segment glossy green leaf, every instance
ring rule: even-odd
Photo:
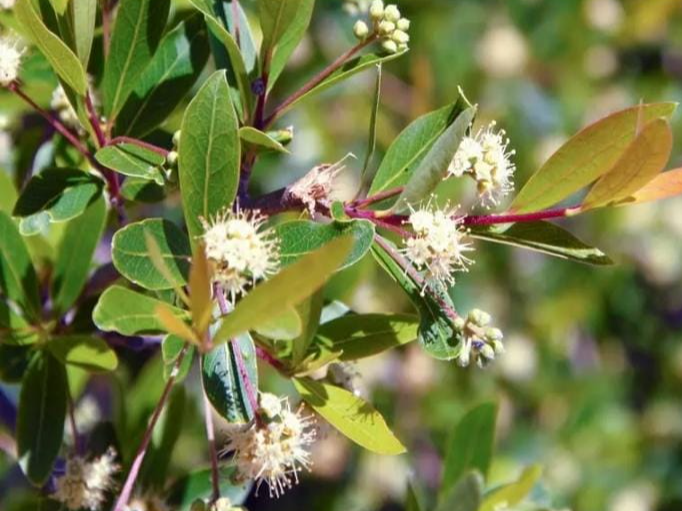
[[[515,224],[509,228],[477,229],[471,232],[472,237],[488,241],[529,249],[557,257],[591,265],[610,265],[614,262],[599,249],[585,244],[569,232],[551,222],[524,222]]]
[[[278,274],[251,290],[248,295],[239,302],[233,312],[223,318],[222,326],[214,336],[214,343],[224,342],[265,323],[303,301],[319,289],[346,258],[351,246],[351,239],[344,237],[330,242],[319,249],[303,257],[298,261],[281,270]]]
[[[24,346],[38,342],[38,335],[35,329],[21,316],[14,311],[4,300],[0,300],[0,339],[3,339],[1,344],[8,345]]]
[[[466,473],[472,470],[476,470],[485,476],[488,471],[492,459],[497,412],[497,405],[493,403],[486,403],[476,407],[468,412],[457,424],[450,439],[445,457],[443,474],[440,493],[441,499],[446,499],[452,490]]]
[[[393,209],[400,211],[407,209],[408,205],[416,204],[429,197],[446,176],[449,165],[473,121],[476,111],[473,106],[465,110],[459,115],[452,125],[447,128],[428,151],[417,167],[411,174]]]
[[[339,270],[349,267],[359,261],[370,249],[375,232],[374,225],[366,220],[358,220],[351,222],[323,224],[305,220],[297,220],[276,225],[275,230],[280,241],[280,259],[283,266],[291,265],[305,255],[323,246],[330,241],[345,236],[353,237],[353,245],[350,253]]]
[[[119,4],[104,73],[102,87],[104,98],[104,111],[110,118],[115,119],[118,113],[137,84],[137,80],[150,62],[158,46],[165,28],[170,6],[170,0],[121,0]]]
[[[46,482],[51,473],[62,443],[67,406],[67,381],[65,368],[48,353],[41,352],[33,359],[22,381],[17,420],[17,446],[19,462],[27,478],[35,485],[41,485]]]
[[[377,169],[370,170],[370,165],[376,149],[377,137],[377,121],[381,97],[382,71],[382,64],[377,64],[377,74],[373,98],[373,105],[371,113],[368,135],[367,150],[361,174],[361,190],[365,195],[375,178]]]
[[[405,292],[419,313],[420,319],[418,330],[418,339],[421,345],[428,354],[439,360],[451,360],[457,357],[460,351],[459,339],[453,325],[453,319],[449,316],[445,307],[454,310],[454,306],[450,297],[443,290],[435,289],[431,286],[430,291],[422,294],[422,288],[382,247],[376,246],[371,249],[373,255],[379,264],[399,285]]]
[[[90,203],[94,202],[101,193],[103,182],[93,175],[77,169],[67,168],[47,168],[30,180],[22,192],[16,204],[13,212],[14,216],[27,217],[42,212],[51,222],[60,222],[69,220],[83,213]]]
[[[124,228],[117,231],[112,240],[112,260],[117,270],[130,281],[146,289],[153,290],[163,290],[186,285],[190,267],[191,251],[189,241],[186,234],[170,221],[163,219],[148,219],[143,221],[130,224]],[[170,281],[157,268],[153,262],[146,242],[145,233],[151,236],[159,247],[161,257],[167,270]]]
[[[18,0],[14,8],[15,15],[29,36],[46,58],[59,77],[81,96],[85,95],[87,88],[86,74],[80,60],[65,43],[45,26],[34,6],[32,0]]]
[[[306,378],[295,378],[293,382],[297,390],[305,401],[321,416],[339,431],[354,442],[368,450],[383,455],[397,455],[406,452],[405,448],[388,427],[382,415],[367,402],[350,392],[346,390],[336,386]]]
[[[118,359],[115,352],[111,349],[105,341],[100,338],[86,335],[66,335],[55,337],[49,340],[46,347],[61,363],[76,366],[91,372],[107,372],[115,370],[118,365]]]
[[[641,105],[617,112],[585,128],[573,137],[557,151],[548,160],[528,181],[513,202],[511,209],[518,212],[536,211],[554,205],[593,182],[612,168],[635,137],[638,123],[646,124],[659,117],[669,118],[677,107],[673,102]]]
[[[240,157],[240,145],[237,120],[232,103],[224,71],[218,71],[213,74],[202,87],[186,109],[182,124],[179,151],[179,178],[185,217],[191,241],[203,232],[200,218],[208,218],[231,205],[236,195],[239,179]]]
[[[87,70],[90,58],[91,51],[95,33],[96,18],[97,12],[97,0],[69,0],[68,11],[72,23],[75,42],[75,51],[79,58],[85,70]]]
[[[55,312],[62,313],[68,311],[75,302],[87,280],[91,267],[92,257],[101,238],[106,224],[107,208],[102,196],[89,205],[83,214],[69,222],[60,243],[54,267],[52,279],[52,295]]]
[[[235,357],[235,350],[239,348],[246,367],[247,376],[253,389],[258,389],[258,380],[256,348],[249,334],[241,334],[235,341],[224,343],[218,346],[204,356],[202,371],[202,379],[205,393],[212,405],[219,415],[232,424],[241,424],[249,422],[254,417],[254,412],[251,407],[243,376],[240,372]]]
[[[5,212],[0,212],[0,291],[10,299],[20,305],[30,318],[39,318],[40,303],[37,277],[28,251],[20,234],[11,218]]]
[[[200,17],[195,15],[178,24],[175,28],[165,35],[151,61],[136,81],[131,93],[117,117],[116,133],[137,137],[142,137],[166,120],[191,89],[205,68],[210,52],[207,31]]]
[[[296,309],[292,308],[282,313],[270,320],[254,328],[254,331],[260,335],[269,339],[282,340],[293,340],[300,336],[303,330],[302,324],[302,320]]]
[[[402,56],[405,52],[391,54],[366,54],[352,59],[338,69],[314,88],[297,98],[284,109],[279,112],[280,115],[290,109],[301,101],[313,95],[324,91],[364,70],[372,68],[376,65],[386,63]]]
[[[162,342],[162,356],[164,364],[164,379],[167,381],[173,372],[179,356],[186,344],[187,346],[187,351],[181,362],[176,378],[176,383],[183,381],[189,372],[191,368],[196,350],[194,346],[187,344],[182,338],[172,335],[167,335]]]
[[[121,194],[127,201],[146,203],[157,203],[161,201],[165,198],[165,191],[163,187],[155,183],[155,182],[140,178],[127,178],[124,182],[121,188]]]
[[[625,150],[612,169],[602,176],[592,188],[581,205],[581,209],[589,209],[614,204],[626,199],[649,182],[664,169],[669,159],[673,144],[673,136],[669,123],[664,119],[657,119],[646,125]]]
[[[154,334],[164,332],[165,328],[158,318],[156,310],[159,305],[163,305],[177,317],[184,320],[189,319],[189,315],[185,311],[169,305],[164,302],[116,285],[110,287],[101,295],[93,312],[93,321],[100,330],[107,331],[114,331],[127,336],[142,334]]]
[[[442,501],[436,509],[436,511],[479,511],[482,499],[483,487],[483,481],[479,474],[472,472],[463,476],[452,490],[450,494]]]
[[[271,44],[274,48],[270,62],[268,85],[268,89],[272,89],[284,69],[286,64],[296,48],[303,38],[310,23],[316,0],[265,0],[259,3],[259,8],[261,15],[261,21],[263,21],[263,11],[268,10],[272,11],[276,9],[281,15],[281,25],[286,25],[279,35],[274,36]],[[291,12],[291,20],[282,19],[287,16],[289,8]],[[268,33],[264,25],[265,41]],[[264,44],[263,51],[267,51],[268,47]]]
[[[463,111],[463,104],[460,100],[436,111],[426,114],[412,122],[392,143],[380,165],[369,191],[369,196],[391,189],[405,185],[420,162],[436,141],[454,122]]]
[[[160,166],[165,162],[165,158],[154,152],[134,144],[123,143],[104,147],[97,151],[95,157],[98,162],[108,168],[127,176],[141,178],[155,181],[158,185],[163,185],[164,179]]]
[[[305,357],[318,328],[322,309],[324,304],[324,294],[321,289],[296,306],[296,311],[301,319],[302,327],[300,335],[295,338],[292,343],[292,352],[291,356],[293,366],[298,365]]]
[[[362,315],[350,314],[330,321],[320,326],[317,332],[317,341],[329,345],[331,349],[343,352],[340,358],[349,361],[376,355],[387,350],[407,344],[417,339],[419,322],[418,318],[414,316],[401,314],[392,315],[384,314],[366,314]]]
[[[542,467],[535,465],[525,469],[517,481],[500,487],[493,490],[486,495],[482,505],[479,511],[495,511],[502,506],[507,507],[515,506],[522,503],[530,493],[542,474]]]
[[[239,129],[239,134],[242,142],[261,151],[274,151],[288,154],[289,152],[282,144],[267,134],[250,126],[245,126]]]

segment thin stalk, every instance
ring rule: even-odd
[[[170,151],[141,140],[135,138],[124,136],[118,136],[109,141],[108,145],[114,145],[126,143],[127,144],[135,145],[148,150],[155,153],[164,158],[166,158]]]
[[[376,203],[395,196],[403,192],[404,187],[397,187],[392,189],[386,190],[361,200],[355,201],[351,204],[355,208],[361,209]]]
[[[94,131],[97,141],[98,147],[102,147],[106,145],[107,141],[105,136],[101,128],[97,113],[95,109],[89,92],[86,93],[85,102],[86,106],[90,123]]]
[[[295,92],[281,103],[264,121],[264,127],[267,128],[288,109],[288,107],[313,89],[327,78],[365,47],[372,43],[376,40],[376,36],[372,36],[354,46],[344,53]]]
[[[256,351],[257,357],[267,363],[274,368],[279,371],[284,371],[285,369],[284,365],[271,354],[267,350],[260,346],[256,346]]]
[[[580,211],[580,206],[574,206],[574,207],[554,209],[524,214],[515,214],[511,213],[496,215],[474,215],[461,217],[461,221],[463,225],[471,226],[480,225],[490,225],[510,223],[531,222],[571,216],[578,214]]]
[[[202,382],[202,391],[204,406],[204,413],[205,423],[211,466],[211,472],[212,494],[211,502],[215,502],[221,497],[220,490],[220,476],[218,462],[218,455],[216,447],[215,433],[212,415],[212,409],[204,388]],[[201,372],[203,373],[203,357],[200,357]]]
[[[152,437],[153,431],[164,408],[177,377],[180,367],[188,349],[188,345],[186,343],[176,360],[161,397],[153,412],[141,443],[138,449],[120,494],[112,511],[125,511],[132,492],[148,447]]]

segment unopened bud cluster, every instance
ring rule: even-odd
[[[504,353],[503,334],[501,330],[490,326],[491,316],[487,313],[479,309],[472,309],[466,318],[456,318],[454,325],[460,338],[461,346],[457,361],[460,366],[467,367],[473,360],[479,367],[483,368],[490,364],[497,356]]]
[[[410,38],[408,32],[410,25],[410,20],[401,16],[401,14],[397,6],[393,4],[385,6],[382,0],[374,0],[369,7],[369,15],[372,28],[366,22],[361,20],[357,21],[354,27],[354,34],[359,40],[364,40],[370,37],[377,37],[380,42],[383,49],[388,53],[395,53],[407,50]]]

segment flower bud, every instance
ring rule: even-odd
[[[278,416],[279,416],[282,411],[282,403],[279,397],[269,393],[261,393],[259,401],[260,409],[259,411],[269,419],[273,419]]]
[[[387,21],[383,20],[385,21],[380,22],[378,28],[380,34],[383,35],[388,35],[392,34],[395,30],[395,25],[393,22]]]
[[[181,130],[177,130],[173,135],[172,140],[173,146],[177,148],[179,145],[181,133]]]
[[[490,361],[494,360],[495,356],[495,352],[493,348],[488,344],[484,344],[480,349],[480,356],[487,360],[485,361]]]
[[[479,309],[474,309],[469,312],[468,319],[475,325],[481,327],[487,326],[491,320],[491,315]]]
[[[361,40],[365,39],[369,33],[369,28],[365,22],[359,19],[354,25],[353,30],[355,37]]]
[[[400,45],[402,44],[406,44],[408,43],[410,39],[408,34],[407,33],[399,29],[392,32],[391,39]]]
[[[384,17],[384,5],[382,0],[374,0],[370,6],[369,12],[371,17],[374,21],[378,21]]]
[[[409,19],[405,18],[400,18],[396,23],[397,28],[400,30],[405,31],[409,30],[410,26],[411,23]]]
[[[498,328],[487,328],[485,332],[485,336],[487,341],[491,342],[500,341],[504,338],[503,332]]]
[[[458,331],[462,331],[464,329],[466,322],[463,318],[459,317],[454,320],[453,324],[454,328]]]
[[[384,11],[384,19],[391,22],[396,22],[400,20],[401,16],[400,12],[396,5],[392,4],[386,7]]]
[[[390,40],[386,40],[382,42],[382,48],[388,53],[397,53],[398,49],[397,45],[394,41]]]
[[[166,161],[169,167],[174,167],[177,165],[178,159],[178,155],[177,151],[171,151],[167,154],[166,159]]]
[[[496,355],[500,355],[504,353],[505,349],[503,344],[500,340],[496,340],[492,342],[493,349]]]

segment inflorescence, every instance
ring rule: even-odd
[[[455,321],[454,325],[460,340],[460,350],[457,361],[461,367],[467,367],[473,360],[479,367],[484,368],[494,360],[496,356],[504,353],[503,334],[501,330],[490,326],[491,316],[487,313],[478,309],[472,309],[466,318],[459,318]]]
[[[82,457],[75,456],[67,459],[64,475],[56,479],[56,490],[52,497],[63,504],[67,509],[72,510],[86,509],[90,511],[100,511],[107,498],[107,494],[116,487],[114,476],[120,469],[119,465],[115,463],[116,451],[111,447],[106,453],[92,460],[88,460]]]
[[[401,52],[407,50],[410,38],[408,32],[410,25],[410,20],[401,16],[401,14],[397,6],[393,4],[385,6],[382,0],[374,0],[369,7],[369,15],[371,23],[371,29],[367,22],[359,19],[354,26],[354,35],[361,40],[366,40],[369,38],[378,38],[384,51],[391,54]]]

